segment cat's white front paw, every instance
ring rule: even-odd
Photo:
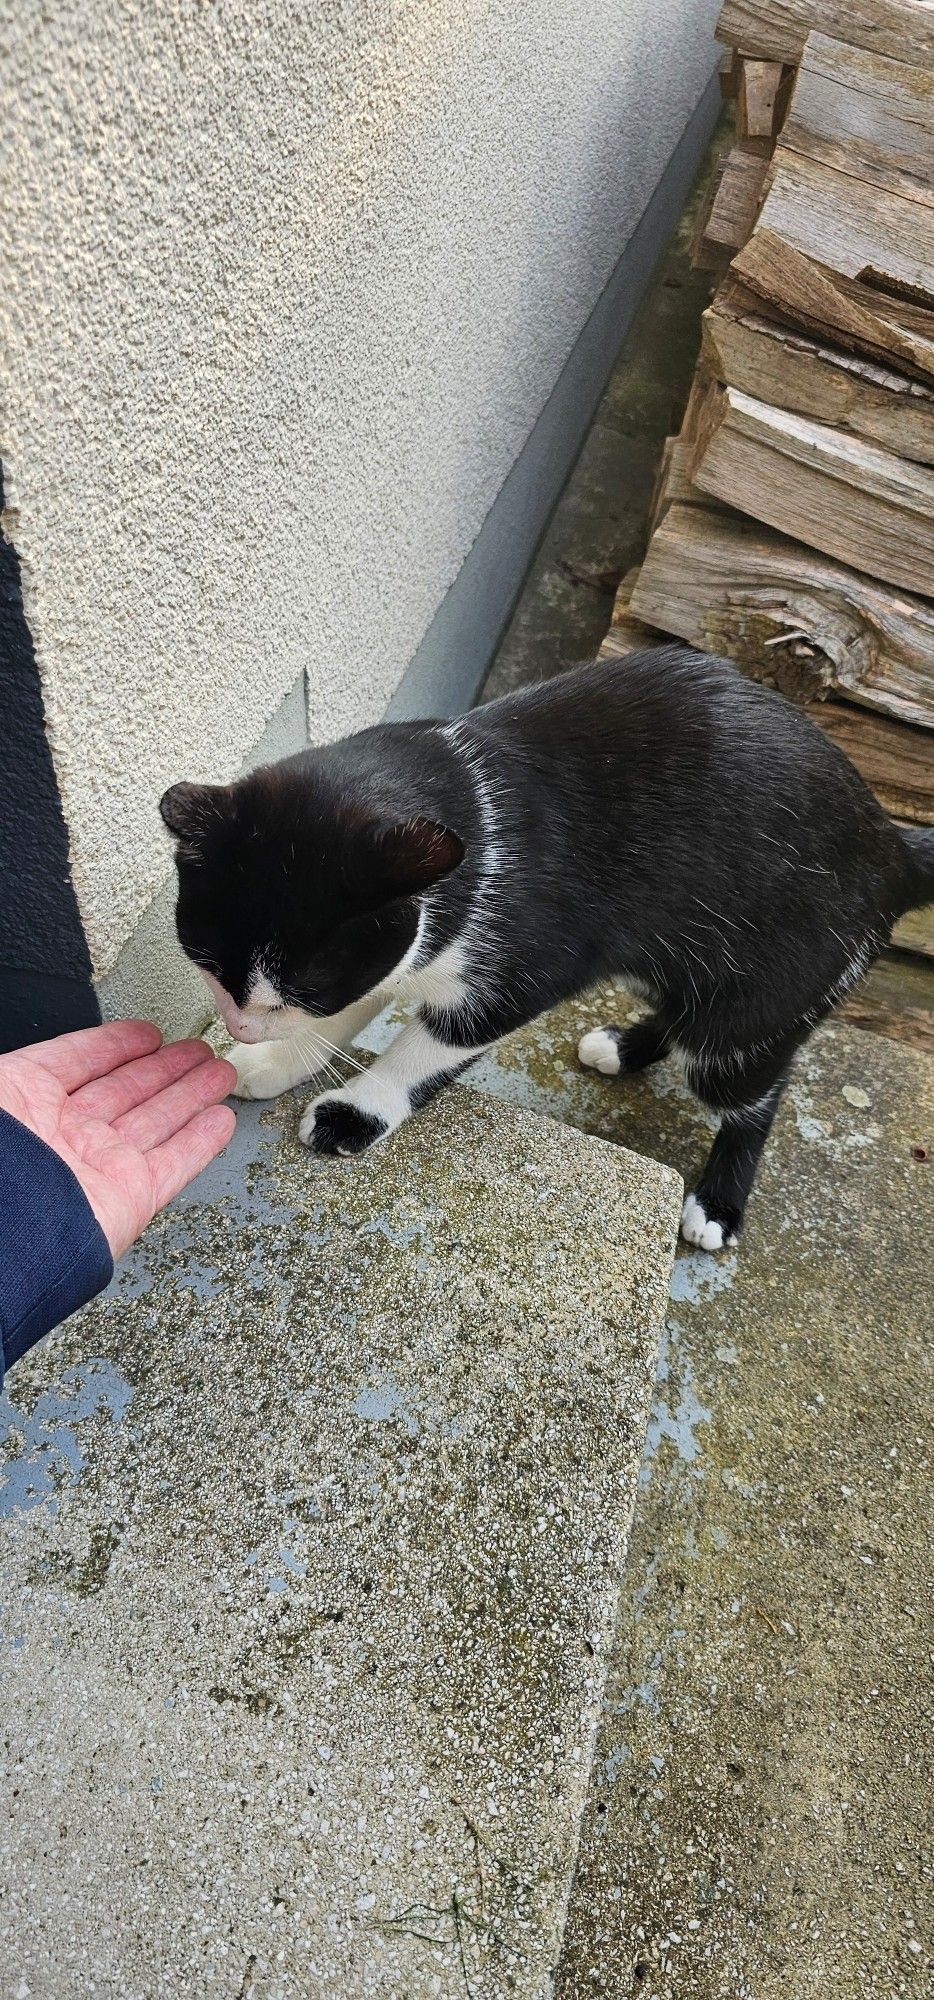
[[[691,1245],[709,1252],[715,1252],[727,1247],[736,1247],[737,1235],[722,1222],[709,1216],[704,1205],[694,1194],[689,1194],[684,1202],[681,1225],[681,1234],[684,1240]]]
[[[287,1041],[246,1045],[237,1045],[229,1052],[228,1059],[237,1071],[237,1082],[231,1094],[242,1099],[259,1100],[277,1097],[300,1082],[307,1080],[312,1072]]]

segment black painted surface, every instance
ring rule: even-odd
[[[41,689],[31,636],[23,609],[18,558],[12,545],[0,535],[0,1050],[100,1020],[99,1009],[91,978],[91,963],[69,869],[68,840],[45,728]]]
[[[32,972],[19,972],[0,965],[0,1052],[50,1038],[58,1034],[98,1024],[101,1018],[96,993],[91,983]]]

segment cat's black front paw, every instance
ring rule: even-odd
[[[386,1121],[374,1114],[363,1110],[350,1100],[336,1096],[322,1098],[309,1106],[302,1119],[299,1130],[300,1139],[318,1154],[350,1156],[363,1152],[387,1132]]]

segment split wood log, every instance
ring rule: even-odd
[[[693,261],[700,268],[725,269],[737,248],[746,242],[754,226],[769,162],[759,154],[737,143],[727,156],[705,221],[702,225]]]
[[[739,68],[741,60],[738,50],[728,48],[719,60],[718,73],[721,95],[726,100],[735,100],[738,93]]]
[[[930,904],[910,912],[895,925],[892,935],[892,943],[900,949],[934,959],[934,904]]]
[[[697,505],[707,507],[711,505],[709,498],[692,485],[689,471],[690,449],[684,434],[665,438],[649,511],[648,530],[650,536],[661,523],[672,505]]]
[[[897,985],[894,981],[891,996],[879,991],[875,984],[867,988],[861,984],[835,1011],[836,1016],[843,1019],[853,1026],[899,1040],[934,1056],[934,1009],[901,1004]]]
[[[639,572],[636,566],[622,579],[615,598],[611,623],[599,652],[599,659],[614,659],[623,658],[636,651],[665,642],[665,636],[645,625],[632,614],[630,600]]]
[[[853,179],[861,180],[934,210],[934,68],[916,66],[815,33],[808,37],[782,134],[782,145]]]
[[[627,624],[618,628],[610,627],[607,632],[597,654],[597,658],[602,661],[621,659],[649,644],[658,642],[658,635],[652,635],[644,639],[631,630]]]
[[[690,398],[681,435],[668,437],[664,442],[648,517],[648,532],[651,536],[673,505],[702,507],[706,512],[722,513],[726,511],[715,498],[702,492],[692,484],[690,476],[691,436],[688,426],[692,404]],[[702,387],[701,378],[695,374],[695,383]]]
[[[808,36],[815,29],[857,46],[922,66],[934,64],[934,12],[927,0],[725,0],[715,30],[718,40],[754,56],[792,64],[799,62]]]
[[[893,817],[928,825],[934,824],[934,731],[917,729],[883,716],[861,711],[843,702],[827,701],[813,705],[806,710],[817,725],[844,751],[881,803]]]
[[[698,432],[698,427],[708,402],[712,383],[721,379],[716,368],[709,365],[708,360],[702,349],[699,355],[684,411],[679,442],[683,449],[683,477],[687,490],[684,497],[709,506],[715,504],[709,496],[700,494],[689,482],[688,463]]]
[[[785,243],[828,265],[832,270],[897,299],[934,309],[934,208],[799,153],[782,143],[773,156],[759,222]]]
[[[732,658],[754,677],[772,683],[800,705],[831,692],[902,721],[934,730],[934,607],[917,598],[907,597],[733,513],[675,503],[653,536],[630,597],[629,610],[644,624],[676,634],[698,648]]]
[[[820,338],[830,338],[845,349],[897,367],[915,379],[934,383],[934,312],[844,276],[817,256],[801,252],[766,225],[763,216],[754,234],[733,260],[732,274],[782,318]]]
[[[783,76],[783,67],[781,63],[742,57],[739,64],[736,119],[737,134],[747,145],[751,144],[764,148],[766,153],[770,153],[777,123],[779,97]]]
[[[923,596],[934,597],[934,472],[877,446],[735,390],[714,383],[700,421],[688,468],[691,482],[705,492],[840,561]]]
[[[859,435],[904,457],[934,465],[934,389],[867,358],[848,353],[787,326],[762,310],[761,302],[730,273],[719,288],[702,321],[701,369],[719,381],[765,401]],[[697,425],[693,391],[685,421],[685,429]]]

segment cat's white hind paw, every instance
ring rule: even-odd
[[[578,1044],[577,1055],[582,1065],[593,1068],[606,1075],[615,1075],[620,1072],[621,1064],[617,1037],[612,1030],[605,1028],[596,1028],[584,1034]]]
[[[236,1069],[237,1081],[231,1094],[241,1099],[256,1100],[274,1098],[308,1079],[313,1073],[287,1041],[236,1046],[229,1052],[228,1059]]]
[[[694,1194],[689,1194],[685,1200],[682,1213],[681,1234],[684,1240],[693,1246],[711,1252],[719,1251],[725,1247],[734,1247],[737,1241],[736,1234],[725,1230],[722,1223],[710,1218],[702,1203]]]

